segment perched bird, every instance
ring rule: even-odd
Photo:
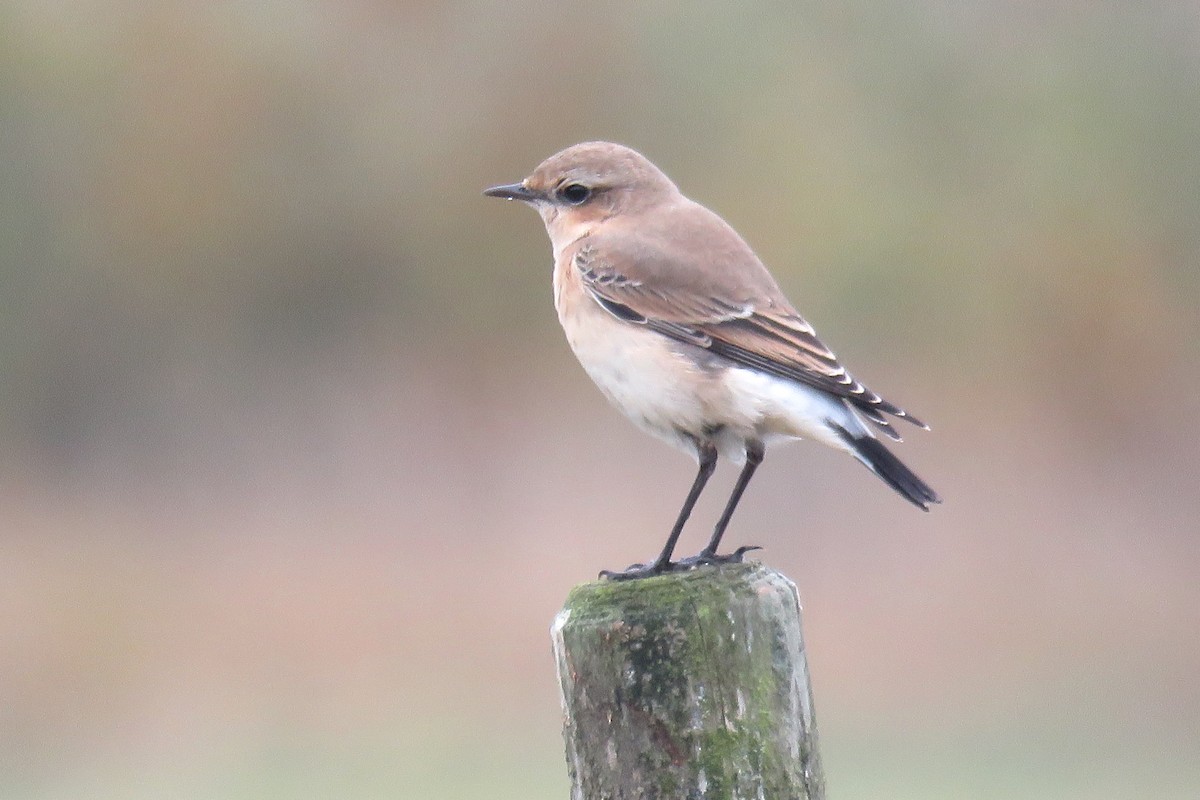
[[[526,202],[541,214],[554,251],[553,291],[558,317],[576,357],[605,396],[638,426],[695,456],[699,470],[661,553],[652,562],[601,574],[614,579],[636,578],[701,564],[740,561],[747,547],[719,556],[718,547],[731,516],[770,443],[808,437],[854,456],[906,499],[924,510],[941,498],[878,440],[870,425],[889,438],[900,441],[888,417],[929,428],[852,377],[783,295],[775,280],[744,240],[717,214],[684,196],[670,179],[645,157],[625,146],[601,141],[574,145],[546,159],[523,182],[486,189],[484,195]],[[719,454],[744,466],[707,545],[697,556],[675,563],[671,558],[680,533],[715,466]]]

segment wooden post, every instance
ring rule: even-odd
[[[801,613],[796,586],[782,574],[754,562],[713,567],[624,582],[599,581],[575,587],[554,622],[552,632],[564,713],[564,733],[573,800],[644,800],[691,799],[824,800],[824,789],[801,626]]]

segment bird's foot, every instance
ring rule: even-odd
[[[636,563],[631,565],[622,571],[602,570],[599,574],[598,578],[615,581],[625,581],[657,576],[685,569],[676,562],[660,562],[656,561],[649,564]]]
[[[622,571],[601,570],[598,577],[602,579],[617,581],[634,580],[676,572],[689,571],[704,566],[743,563],[745,554],[752,551],[764,549],[760,546],[742,546],[733,552],[725,555],[719,555],[714,552],[702,551],[697,555],[674,562],[655,562],[648,564],[634,563]]]
[[[694,569],[702,566],[743,563],[745,554],[751,551],[764,549],[760,546],[742,546],[730,554],[721,555],[705,550],[694,556],[680,560],[674,566],[678,569]]]

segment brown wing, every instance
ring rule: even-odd
[[[610,313],[633,324],[642,324],[671,338],[703,347],[733,362],[805,384],[846,399],[891,438],[899,439],[885,415],[903,418],[921,427],[926,426],[897,406],[878,396],[852,377],[838,361],[836,355],[817,338],[813,329],[789,304],[769,273],[741,238],[718,217],[712,215],[691,240],[690,251],[709,261],[709,269],[699,269],[679,254],[670,242],[688,241],[686,225],[672,224],[670,236],[647,236],[644,227],[621,236],[584,237],[577,246],[572,261],[588,294]],[[721,226],[713,229],[713,219]]]

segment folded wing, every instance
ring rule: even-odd
[[[724,269],[719,262],[702,269],[674,255],[669,243],[673,238],[622,237],[620,244],[589,236],[578,243],[572,261],[583,286],[593,300],[615,316],[632,324],[641,324],[678,341],[700,346],[737,364],[817,388],[843,398],[891,439],[901,439],[889,423],[888,416],[904,419],[922,428],[926,425],[855,380],[839,362],[835,354],[817,338],[811,325],[790,305],[761,262],[730,227],[723,226],[733,240],[723,240],[703,250],[706,258],[738,258],[739,270]]]

